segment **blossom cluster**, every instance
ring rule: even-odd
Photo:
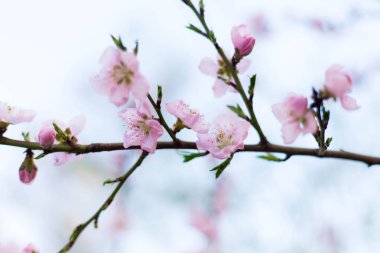
[[[312,108],[308,108],[308,102],[306,97],[292,93],[291,92],[284,101],[273,105],[272,110],[275,116],[282,124],[282,136],[286,144],[292,143],[301,134],[309,134],[307,133],[315,134],[318,130],[318,125],[315,118],[315,112]],[[320,90],[319,95],[322,100],[327,100],[331,98],[335,100],[339,99],[343,108],[347,110],[354,110],[359,108],[355,99],[347,95],[352,90],[352,79],[343,66],[336,64],[328,68],[325,75],[324,87]]]

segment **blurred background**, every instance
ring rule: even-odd
[[[364,164],[340,160],[293,157],[285,163],[272,163],[257,159],[257,153],[239,153],[220,179],[216,180],[209,170],[221,161],[206,157],[184,164],[180,155],[175,150],[158,151],[147,159],[130,179],[111,207],[101,215],[97,231],[91,225],[81,236],[71,252],[84,253],[214,253],[218,252],[297,253],[335,253],[380,252],[380,171],[378,166],[367,168]],[[120,35],[127,46],[132,49],[137,38],[140,43],[139,58],[142,72],[149,81],[153,95],[157,84],[163,85],[164,101],[182,99],[203,113],[209,121],[226,109],[225,105],[240,102],[239,97],[231,93],[220,99],[213,98],[212,88],[214,79],[201,74],[197,67],[203,57],[216,57],[216,52],[205,39],[185,28],[190,23],[199,25],[190,10],[179,0],[156,1],[152,0],[64,1],[33,0],[0,1],[0,101],[24,108],[37,110],[38,114],[34,122],[11,127],[5,136],[21,140],[21,131],[28,131],[34,139],[43,121],[51,118],[67,121],[79,114],[86,114],[87,125],[79,137],[80,143],[105,142],[121,142],[125,128],[117,114],[120,109],[109,103],[107,98],[96,94],[88,80],[101,69],[98,61],[104,49],[112,44],[109,34]],[[256,46],[249,57],[252,61],[250,69],[242,78],[247,86],[248,75],[257,74],[255,110],[264,131],[271,142],[282,143],[280,125],[271,112],[271,105],[284,99],[290,91],[310,97],[311,87],[322,88],[325,70],[334,63],[344,64],[350,71],[354,81],[352,96],[356,98],[362,109],[348,113],[337,103],[328,103],[332,116],[327,134],[334,137],[331,149],[341,149],[380,156],[380,141],[378,137],[380,102],[380,0],[264,0],[205,0],[207,20],[224,49],[233,54],[230,32],[232,25],[247,23],[256,37]],[[74,227],[86,220],[95,212],[112,190],[112,186],[102,186],[103,181],[120,175],[138,158],[138,151],[117,152],[86,155],[82,160],[55,167],[50,156],[37,161],[38,177],[32,185],[22,185],[18,179],[18,169],[24,158],[23,149],[0,146],[0,252],[18,252],[31,241],[43,252],[57,252],[67,241]],[[317,147],[310,135],[296,139],[295,146]],[[195,134],[185,130],[179,137],[195,141]],[[247,143],[256,143],[259,139],[251,129]],[[168,121],[174,124],[175,118],[165,113]],[[160,140],[170,140],[166,134]]]

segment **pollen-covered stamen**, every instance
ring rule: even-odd
[[[146,136],[149,135],[151,128],[149,125],[147,125],[145,120],[141,120],[136,122],[130,121],[128,125],[129,129],[130,129],[136,133],[142,133]]]
[[[124,84],[128,85],[132,83],[132,80],[134,73],[129,67],[122,62],[121,61],[120,65],[116,65],[112,70],[111,76],[117,84]]]
[[[228,146],[233,145],[233,139],[232,135],[227,133],[221,129],[216,129],[212,131],[215,131],[216,139],[217,143],[217,147],[220,149],[222,149]]]

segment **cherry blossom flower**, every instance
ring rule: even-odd
[[[99,74],[92,78],[91,82],[94,87],[100,94],[108,96],[111,102],[118,106],[123,106],[128,100],[131,93],[136,99],[143,99],[147,94],[149,89],[149,85],[143,75],[139,71],[139,65],[136,54],[130,52],[122,51],[121,49],[111,46],[106,49],[100,60],[101,65],[103,66]]]
[[[247,25],[241,24],[243,25],[235,26],[233,27],[231,33],[231,38],[235,49],[237,53],[241,56],[245,56],[251,53],[252,50],[255,44],[255,39],[251,33],[250,34],[249,28]]]
[[[180,119],[185,126],[190,128],[196,132],[199,133],[206,133],[208,130],[209,126],[208,124],[204,122],[204,116],[202,115],[197,111],[190,108],[189,105],[185,104],[183,100],[177,100],[175,101],[166,103],[166,108],[169,113],[175,116]]]
[[[38,136],[38,140],[40,144],[43,148],[48,148],[55,143],[67,144],[67,140],[60,139],[55,130],[53,126],[54,122],[58,127],[64,131],[69,141],[74,144],[78,141],[76,136],[83,130],[86,121],[84,115],[80,115],[70,120],[67,125],[61,121],[53,120],[48,121],[43,124],[40,131]],[[63,164],[70,160],[80,160],[82,156],[68,153],[64,152],[58,152],[53,154],[54,164],[58,166]]]
[[[291,93],[283,102],[272,105],[272,111],[277,119],[282,123],[282,136],[285,143],[289,144],[295,141],[295,140],[299,135],[301,133],[305,134],[310,133],[315,133],[318,128],[314,115],[313,110],[307,108],[308,104],[306,97],[301,96]]]
[[[197,135],[198,139],[196,143],[198,149],[208,150],[214,158],[225,159],[230,157],[236,150],[244,148],[244,141],[248,135],[249,123],[245,120],[242,119],[231,113],[227,113],[217,116],[207,133],[198,133]]]
[[[9,106],[7,103],[1,102],[0,103],[0,123],[3,123],[7,125],[10,124],[18,124],[24,122],[30,122],[35,118],[36,114],[36,112],[32,110],[27,110]]]
[[[234,87],[228,84],[224,81],[219,79],[218,76],[226,80],[227,82],[232,81],[232,77],[223,60],[218,55],[216,63],[213,59],[207,57],[202,59],[199,65],[199,69],[203,74],[217,78],[214,83],[213,87],[214,97],[220,97],[225,95],[227,91],[232,92],[237,92]],[[248,68],[250,64],[250,60],[246,59],[242,59],[236,66],[238,72],[241,73],[245,72]]]
[[[156,149],[157,143],[158,138],[163,134],[163,128],[157,120],[153,119],[150,110],[148,103],[144,100],[145,101],[136,100],[136,108],[128,108],[120,112],[119,115],[127,125],[128,129],[125,133],[124,138],[124,147],[127,148],[131,146],[140,146],[142,150],[144,150],[150,153],[154,153]]]
[[[25,247],[22,253],[39,253],[39,251],[31,242],[30,244],[28,244],[26,248]]]
[[[327,69],[325,76],[325,82],[324,86],[328,96],[335,98],[339,98],[340,101],[343,108],[347,110],[354,110],[359,108],[355,99],[347,95],[351,90],[352,86],[352,80],[349,74],[345,71],[343,66],[336,64]]]

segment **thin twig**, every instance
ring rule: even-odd
[[[90,223],[94,222],[95,229],[96,227],[97,229],[98,221],[98,220],[102,212],[106,210],[110,205],[113,201],[115,197],[126,181],[129,177],[141,164],[148,154],[149,153],[143,152],[137,161],[123,176],[118,179],[120,179],[117,185],[111,194],[101,206],[94,215],[89,218],[86,222],[79,225],[75,228],[71,235],[69,240],[65,246],[58,252],[61,253],[65,253],[69,251],[73,246],[80,235],[86,228]]]
[[[168,125],[165,120],[162,114],[161,110],[157,105],[155,101],[153,99],[150,94],[148,94],[148,98],[151,104],[155,110],[159,118],[159,120],[161,124],[165,129],[170,136],[174,142],[178,142],[179,141],[176,136],[174,132],[172,130]]]

